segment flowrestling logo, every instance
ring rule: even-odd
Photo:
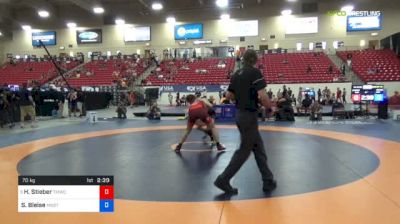
[[[95,40],[99,35],[95,32],[84,32],[80,34],[79,33],[79,38],[82,40],[86,40],[90,41],[91,40]]]
[[[200,29],[198,28],[191,29],[187,29],[184,27],[180,27],[177,31],[178,36],[183,37],[187,35],[188,34],[198,34],[200,33]]]
[[[201,39],[203,36],[203,24],[184,24],[182,25],[176,25],[175,28],[175,38],[176,40],[193,39]]]
[[[331,10],[326,13],[329,16],[351,16],[358,17],[379,16],[382,14],[381,11],[353,11],[349,12],[338,10]]]
[[[102,30],[100,29],[94,29],[90,30],[85,30],[77,31],[77,42],[78,44],[85,43],[101,43],[102,41]]]

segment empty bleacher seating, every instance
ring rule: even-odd
[[[288,53],[286,54],[267,54],[260,58],[257,66],[263,65],[259,68],[262,70],[267,83],[312,83],[331,82],[340,75],[340,71],[324,53]],[[329,65],[333,65],[333,69],[332,73],[328,72]],[[311,72],[307,72],[308,64],[311,68]]]
[[[187,84],[191,85],[196,84],[204,85],[209,84],[224,84],[229,83],[228,73],[234,70],[235,63],[233,58],[206,58],[208,59],[195,60],[192,62],[188,62],[186,63],[182,60],[176,60],[172,61],[168,60],[161,63],[160,67],[161,71],[153,74],[155,75],[150,75],[147,79],[148,84],[155,85],[178,85]],[[226,63],[224,67],[218,66],[223,60]],[[182,67],[186,65],[186,69]],[[202,69],[205,72],[201,72]],[[158,76],[162,75],[162,78]]]
[[[21,85],[33,80],[37,81],[41,84],[45,83],[54,78],[57,74],[56,70],[53,64],[49,61],[35,62],[36,61],[26,62],[20,61],[13,64],[8,63],[3,66],[0,70],[0,84],[6,84]],[[60,63],[61,67],[68,70],[78,65],[78,62],[72,61],[68,63]]]
[[[375,81],[400,81],[400,60],[393,51],[386,49],[388,50],[374,50],[352,51],[338,51],[337,54],[344,62],[347,61],[348,55],[352,57],[351,61],[351,65],[352,69],[364,82]]]
[[[75,74],[68,78],[69,84],[74,87],[87,86],[101,86],[112,85],[114,80],[113,72],[118,71],[121,77],[127,77],[127,70],[131,69],[135,71],[138,78],[147,68],[147,64],[142,60],[138,63],[134,62],[130,59],[110,59],[106,60],[92,61],[84,65],[82,69],[78,69],[79,77]],[[90,72],[91,75],[87,76],[85,72]],[[129,66],[134,64],[135,68],[130,68]]]

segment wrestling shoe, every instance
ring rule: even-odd
[[[238,190],[237,188],[233,188],[229,183],[229,182],[224,181],[219,175],[215,181],[214,180],[214,185],[218,188],[225,192],[226,194],[230,194],[235,195],[233,194],[238,194]]]
[[[277,183],[276,181],[272,179],[272,180],[265,181],[263,184],[263,191],[265,192],[269,192],[273,190],[277,187]]]
[[[217,149],[217,151],[225,151],[226,147],[223,145],[219,143],[216,143]]]
[[[182,143],[180,143],[176,146],[175,151],[176,152],[180,152],[180,151],[182,147]]]

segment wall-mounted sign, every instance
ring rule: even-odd
[[[77,42],[78,44],[93,43],[102,43],[102,30],[100,29],[89,29],[91,30],[87,30],[77,31]]]
[[[199,39],[203,38],[203,24],[197,23],[195,24],[191,24],[175,25],[174,36],[175,36],[175,40],[197,39]]]
[[[151,30],[150,26],[145,26],[143,27],[130,27],[124,30],[124,41],[127,42],[149,41],[151,40]]]
[[[365,31],[382,30],[382,14],[379,10],[374,13],[356,13],[348,16],[347,19],[347,30],[348,32],[359,31]]]
[[[230,37],[237,37],[254,36],[258,36],[258,20],[250,20],[246,21],[234,21],[230,22],[229,34],[227,35]]]
[[[32,33],[32,46],[40,46],[39,40],[41,40],[45,46],[57,45],[56,44],[56,32],[54,31],[49,31],[45,32],[36,32]]]
[[[197,40],[193,41],[194,46],[195,45],[206,44],[212,44],[212,41],[210,40]]]
[[[286,34],[303,34],[318,33],[318,17],[304,17],[302,18],[293,18],[289,19],[285,25],[286,30]]]

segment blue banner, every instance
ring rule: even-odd
[[[175,25],[175,30],[174,32],[175,40],[197,39],[202,39],[203,37],[203,24],[184,24],[182,25]]]
[[[352,15],[347,17],[347,32],[362,31],[367,31],[382,30],[382,15],[380,12],[375,14],[361,15]]]
[[[32,33],[32,45],[35,46],[40,46],[39,40],[41,40],[42,41],[44,45],[48,46],[52,45],[56,45],[56,32],[54,31],[49,31],[47,32],[36,32]]]
[[[172,85],[168,86],[160,86],[159,91],[160,92],[194,92],[192,93],[199,92],[205,92],[203,91],[212,92],[217,92],[221,91],[223,92],[227,91],[228,87],[228,85]]]

